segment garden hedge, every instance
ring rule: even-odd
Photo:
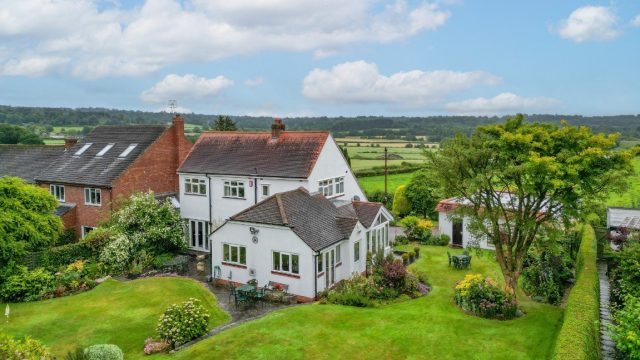
[[[39,267],[48,268],[46,269],[54,270],[61,266],[69,264],[79,259],[87,259],[93,257],[95,254],[91,247],[84,242],[80,242],[54,247],[41,251],[28,253],[23,260],[23,264],[32,269]]]
[[[557,338],[553,355],[554,360],[600,359],[599,342],[599,303],[598,276],[596,262],[596,241],[594,229],[589,225],[583,225],[581,232],[581,242],[576,263],[577,280],[569,295],[565,309],[563,323]]]

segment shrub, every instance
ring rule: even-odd
[[[14,339],[6,334],[0,332],[0,359],[7,360],[23,360],[27,359],[50,360],[54,360],[55,358],[45,346],[40,342],[29,337],[19,340]]]
[[[408,252],[409,262],[411,263],[415,261],[415,252],[411,251]]]
[[[440,237],[440,244],[441,246],[445,246],[449,244],[451,240],[449,236],[450,235],[445,234],[441,234]]]
[[[409,261],[409,254],[407,253],[403,253],[402,256],[402,260],[404,265],[408,265]]]
[[[200,303],[200,300],[191,298],[180,304],[174,304],[168,307],[158,322],[157,329],[161,339],[170,343],[174,348],[189,341],[204,335],[207,331],[208,322],[210,315]]]
[[[640,359],[640,301],[637,297],[628,296],[625,300],[625,307],[617,312],[614,317],[616,325],[611,327],[611,330],[618,349],[630,359],[635,360]]]
[[[98,253],[113,239],[115,235],[113,231],[108,227],[98,227],[85,236],[81,241],[83,243],[93,251],[96,253]]]
[[[397,235],[395,239],[395,243],[398,244],[408,244],[409,241],[407,237],[403,235]]]
[[[84,354],[85,360],[124,360],[124,355],[121,349],[117,345],[109,344],[99,344],[88,347],[84,350]]]
[[[430,236],[425,242],[426,245],[441,246],[447,246],[449,243],[450,238],[445,234],[440,234],[442,235]]]
[[[406,269],[402,262],[398,261],[389,261],[384,263],[383,268],[383,276],[385,285],[391,287],[395,289],[400,290],[404,288],[404,284],[407,273]]]
[[[640,243],[629,243],[623,250],[614,254],[613,256],[610,273],[612,289],[611,290],[612,300],[617,307],[624,306],[624,298],[633,297],[640,298],[640,260]]]
[[[25,266],[19,266],[16,270],[14,274],[6,278],[5,282],[0,287],[0,297],[3,301],[10,302],[35,301],[42,299],[45,295],[53,290],[53,275],[41,268],[30,271]]]
[[[486,318],[510,319],[516,317],[517,306],[513,296],[502,291],[492,279],[488,277],[484,277],[480,274],[467,274],[465,278],[456,284],[454,298],[456,302],[463,310],[468,311],[478,316]]]
[[[433,223],[430,220],[421,218],[414,216],[408,216],[400,220],[399,224],[405,228],[405,234],[410,241],[422,241],[430,236],[431,228],[433,227]]]
[[[538,254],[534,248],[527,255],[521,277],[522,281],[522,288],[528,295],[541,298],[545,301],[552,304],[558,304],[562,300],[566,287],[570,284],[573,279],[573,275],[571,267],[572,262],[569,256],[562,251],[556,254],[549,251],[545,251]]]
[[[400,185],[396,190],[394,194],[393,203],[393,208],[392,206],[393,213],[399,216],[403,216],[407,214],[411,211],[410,204],[405,194],[406,189],[406,185]]]
[[[29,267],[32,268],[42,267],[53,271],[61,266],[66,265],[80,259],[88,259],[92,258],[97,254],[85,243],[82,242],[78,243],[73,243],[49,248],[46,250],[30,253],[24,258],[23,263]]]
[[[375,305],[372,299],[380,297],[380,288],[377,287],[372,278],[367,278],[357,274],[351,278],[340,282],[332,289],[327,292],[326,299],[328,303],[352,306],[361,307],[366,307]]]
[[[123,234],[118,234],[115,238],[105,246],[100,254],[100,260],[114,272],[120,272],[124,271],[132,260],[134,253],[134,244],[128,236]]]
[[[419,258],[420,254],[420,248],[418,247],[414,247],[413,251],[414,251],[416,259],[417,258]]]
[[[597,288],[598,282],[596,263],[595,235],[592,226],[584,225],[581,243],[578,253],[577,280],[568,297],[564,315],[564,319],[555,344],[553,359],[559,360],[570,359],[589,359],[595,357],[599,354],[599,301]]]

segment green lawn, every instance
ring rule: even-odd
[[[384,175],[378,176],[359,177],[358,181],[363,190],[369,193],[377,191],[384,191]],[[393,194],[398,186],[408,184],[412,177],[414,173],[402,173],[400,174],[396,174],[388,175],[387,184],[389,194]]]
[[[376,167],[384,167],[384,160],[374,159],[351,159],[351,167],[354,171],[366,169],[370,169]],[[400,165],[404,162],[419,164],[424,162],[424,160],[388,160],[387,162],[388,166],[396,165]]]
[[[429,296],[374,308],[361,308],[333,305],[310,305],[291,308],[272,313],[261,319],[243,324],[214,336],[166,358],[172,359],[309,359],[543,359],[549,357],[562,318],[562,310],[553,306],[535,303],[520,296],[521,306],[527,314],[521,318],[509,321],[487,320],[463,314],[452,301],[453,288],[457,280],[463,278],[466,271],[449,269],[447,265],[446,247],[422,247],[420,259],[414,265],[428,272],[434,289]],[[500,278],[497,265],[486,257],[478,258],[474,256],[472,272],[478,272]]]
[[[640,206],[640,157],[635,157],[632,161],[633,165],[635,169],[635,175],[628,179],[629,181],[629,190],[623,194],[612,194],[607,202],[607,206],[632,207],[636,207]]]
[[[65,143],[64,139],[54,139],[46,138],[42,140],[45,144],[46,145],[62,145]]]
[[[11,305],[11,319],[8,325],[3,320],[0,329],[16,336],[28,335],[45,343],[60,359],[77,345],[85,346],[102,343],[112,343],[120,346],[125,353],[126,359],[141,359],[145,357],[142,351],[146,338],[156,335],[155,328],[158,320],[168,305],[186,300],[191,297],[200,299],[211,314],[210,328],[229,320],[228,314],[218,308],[216,300],[212,293],[201,284],[193,280],[167,277],[142,279],[129,282],[109,280],[90,291],[81,294],[43,301]]]

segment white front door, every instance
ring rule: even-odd
[[[335,282],[335,249],[326,252],[325,255],[325,282],[326,288],[331,287]]]

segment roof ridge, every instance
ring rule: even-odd
[[[228,135],[235,134],[237,135],[242,134],[260,134],[269,135],[272,133],[268,130],[262,131],[226,131],[212,130],[202,131],[202,134],[230,134]],[[286,130],[280,134],[292,134],[290,133],[299,134],[303,133],[322,134],[328,134],[331,132],[327,130],[314,130],[310,131],[304,130]]]
[[[281,217],[284,225],[288,225],[288,221],[285,209],[284,208],[281,197],[281,193],[277,193],[276,195],[275,193],[276,200]]]

